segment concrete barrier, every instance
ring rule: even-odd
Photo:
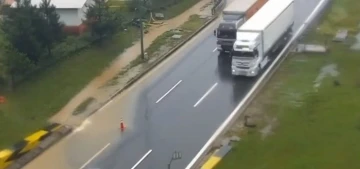
[[[20,168],[35,158],[46,149],[66,135],[71,131],[70,127],[65,126],[55,123],[50,124],[44,127],[44,128],[37,131],[15,144],[10,148],[0,151],[0,169],[11,168],[15,169],[16,168]]]
[[[278,56],[272,63],[269,67],[261,76],[243,99],[234,110],[228,117],[219,127],[192,160],[185,169],[198,169],[203,163],[208,154],[210,154],[214,143],[216,143],[218,138],[220,138],[232,125],[245,110],[258,93],[265,85],[270,79],[276,71],[280,65],[285,59],[289,55],[287,55],[293,46],[293,45],[297,43],[297,38],[315,21],[317,21],[316,17],[326,9],[331,0],[321,0],[309,16],[300,27],[294,35],[289,42],[279,54]]]
[[[3,169],[10,165],[13,161],[10,157],[12,157],[13,153],[13,150],[9,149],[4,149],[0,151],[0,169]]]
[[[225,145],[220,148],[215,150],[208,159],[201,167],[201,169],[213,169],[222,159],[232,148],[232,146],[230,145]]]

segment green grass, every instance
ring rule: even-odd
[[[158,13],[163,13],[166,19],[170,19],[179,15],[193,6],[201,0],[179,0],[179,2],[175,4],[171,4],[170,2],[172,0],[169,0],[169,3],[156,4],[159,3],[158,1],[155,5],[154,3],[155,8],[161,7],[170,3],[171,5],[169,7],[165,7],[165,9],[163,10],[158,9],[160,10],[155,11],[155,13],[160,12]],[[108,2],[111,8],[112,7],[120,7],[120,8],[128,6],[127,5],[127,3],[123,1],[115,0],[109,0]]]
[[[200,1],[201,0],[181,0],[181,2],[179,2],[175,5],[173,5],[169,7],[167,7],[165,11],[157,11],[163,13],[166,19],[170,19],[176,16],[177,16],[187,10]]]
[[[123,7],[126,7],[127,5],[127,1],[114,0],[110,0],[106,2],[110,5],[109,6]]]
[[[166,45],[171,45],[179,41],[175,39],[170,38],[177,33],[173,33],[175,32],[170,30],[159,36],[154,40],[152,44],[148,47],[146,51],[148,54],[150,56],[158,50],[161,46]],[[179,29],[183,32],[181,33],[182,37],[181,38],[183,39],[187,37],[192,33],[201,27],[205,22],[205,20],[198,17],[200,16],[196,15],[193,15],[189,17],[188,21],[187,21],[182,25],[181,25]]]
[[[81,113],[85,111],[90,104],[94,101],[95,101],[95,98],[91,97],[88,98],[79,105],[78,106],[72,114],[75,115],[81,114]]]
[[[187,31],[192,31],[192,32],[200,28],[206,21],[205,19],[201,19],[199,15],[191,15],[188,20],[188,21],[183,24],[180,28],[181,29]]]
[[[48,118],[58,111],[77,93],[97,75],[103,71],[115,57],[132,44],[131,41],[137,37],[137,30],[131,29],[126,32],[119,34],[112,42],[101,47],[94,47],[79,54],[63,61],[47,69],[41,73],[35,75],[28,80],[18,86],[15,91],[2,93],[7,99],[6,104],[0,105],[0,147],[8,146],[30,133],[41,127],[45,124]]]
[[[273,134],[262,140],[259,130],[267,124],[264,120],[260,121],[258,129],[249,129],[247,133],[238,131],[242,138],[240,142],[236,143],[234,148],[215,169],[235,169],[240,168],[263,169],[356,169],[360,168],[358,161],[360,153],[360,145],[358,141],[360,137],[360,68],[358,64],[360,60],[360,52],[350,51],[348,44],[330,43],[330,54],[301,54],[291,55],[282,65],[271,81],[256,99],[257,103],[252,106],[260,107],[263,116],[277,117],[279,123],[273,130]],[[350,28],[353,36],[356,31],[360,15],[357,11],[360,1],[354,0],[334,0],[331,10],[316,32],[311,32],[306,41],[322,43],[340,28]],[[326,77],[316,93],[314,87],[314,82],[322,67],[333,63],[337,64],[340,75],[336,77]],[[334,80],[340,81],[340,87],[333,84]],[[341,17],[340,14],[347,17]]]
[[[188,20],[182,25],[178,28],[182,31],[181,33],[182,37],[180,39],[176,39],[170,38],[177,33],[173,32],[175,31],[170,30],[157,37],[150,45],[145,51],[148,55],[149,57],[153,57],[154,53],[155,53],[163,46],[172,46],[180,42],[180,40],[184,39],[189,36],[203,25],[206,21],[205,19],[201,19],[198,15],[191,15]],[[143,63],[143,61],[139,55],[130,65],[132,65],[130,67]],[[124,72],[120,72],[121,75]]]

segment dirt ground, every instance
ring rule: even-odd
[[[101,89],[105,84],[113,78],[120,72],[132,61],[138,56],[140,55],[140,39],[133,44],[133,46],[127,49],[117,57],[109,67],[100,75],[93,80],[81,91],[74,97],[57,113],[52,117],[50,119],[51,122],[56,122],[64,124],[73,125],[79,125],[84,118],[85,117],[73,117],[72,113],[73,113],[78,106],[87,99],[91,97],[97,99],[98,105],[104,100],[106,100],[112,93],[105,89]],[[209,10],[204,10],[204,6],[208,6],[211,0],[202,0],[191,8],[186,11],[180,15],[174,18],[169,20],[165,20],[163,24],[161,25],[152,26],[149,30],[149,33],[144,35],[144,48],[147,49],[150,45],[156,38],[170,29],[174,29],[178,27],[187,21],[190,16],[195,14],[202,15],[210,15]],[[70,119],[75,118],[74,121]]]

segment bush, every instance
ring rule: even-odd
[[[64,41],[57,45],[56,46],[53,50],[54,50],[54,53],[56,60],[60,58],[67,57],[69,57],[75,53],[76,53],[85,48],[91,44],[91,41],[89,41],[89,36],[85,35],[83,36],[78,37],[72,36],[68,36]]]

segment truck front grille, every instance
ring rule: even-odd
[[[249,65],[251,64],[247,62],[235,62],[234,65],[238,67],[251,67]]]
[[[236,66],[237,68],[242,69],[249,69],[251,67],[238,66]]]

